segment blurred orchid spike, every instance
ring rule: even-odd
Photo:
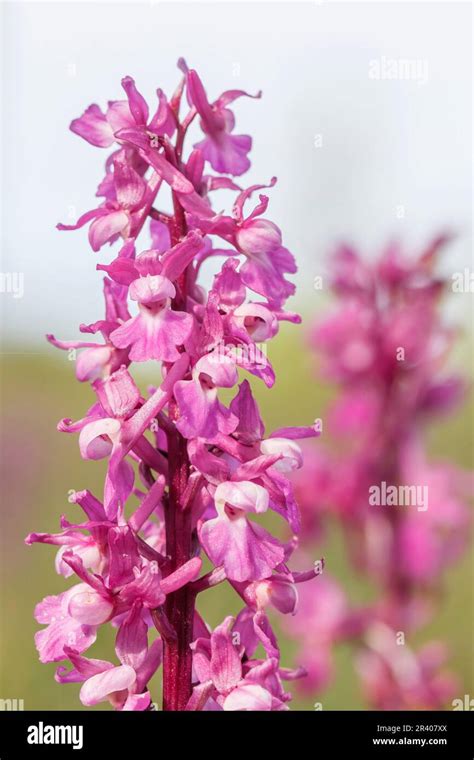
[[[443,709],[456,687],[452,675],[441,670],[447,655],[430,645],[416,653],[397,639],[397,632],[413,632],[427,622],[446,570],[465,549],[471,520],[467,503],[474,478],[451,463],[432,462],[426,452],[422,434],[429,420],[452,410],[462,399],[466,384],[461,377],[451,374],[444,365],[456,333],[444,324],[439,305],[445,282],[435,273],[440,253],[450,237],[445,234],[435,237],[417,257],[407,258],[397,243],[389,245],[378,259],[369,264],[350,245],[339,246],[332,259],[331,280],[337,303],[333,313],[313,326],[309,340],[322,359],[325,374],[339,385],[339,395],[329,409],[325,428],[333,447],[305,449],[305,469],[294,473],[293,480],[302,512],[303,529],[301,539],[305,552],[319,539],[329,518],[336,518],[346,538],[354,572],[364,573],[378,589],[373,604],[354,609],[340,587],[325,575],[310,593],[303,587],[300,594],[300,614],[288,621],[287,629],[301,641],[301,658],[310,673],[302,688],[322,689],[332,677],[332,652],[334,644],[345,639],[355,644],[357,668],[366,697],[375,709]]]

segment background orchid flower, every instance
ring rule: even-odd
[[[456,684],[444,667],[445,656],[432,656],[435,646],[416,652],[411,639],[433,616],[445,572],[465,550],[471,519],[467,503],[473,475],[447,462],[432,462],[427,453],[423,433],[428,422],[454,408],[463,396],[464,380],[446,369],[447,358],[456,333],[445,321],[439,307],[445,283],[435,268],[448,235],[438,235],[418,256],[404,256],[399,245],[391,245],[371,264],[347,244],[335,252],[330,278],[337,306],[311,329],[310,344],[321,354],[323,372],[339,385],[339,394],[329,407],[326,426],[332,440],[332,448],[304,451],[306,468],[293,474],[303,517],[303,542],[307,551],[312,541],[321,541],[327,524],[335,518],[345,538],[352,569],[369,579],[375,590],[374,600],[366,606],[352,605],[338,586],[329,591],[326,578],[314,587],[314,594],[300,593],[301,614],[285,621],[286,628],[301,642],[301,660],[310,673],[303,687],[324,688],[332,677],[332,650],[338,641],[352,642],[364,694],[375,709],[442,709]],[[382,488],[411,495],[406,503],[384,497],[374,501],[370,495]]]

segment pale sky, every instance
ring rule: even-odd
[[[472,205],[471,6],[466,3],[351,3],[317,2],[241,3],[158,2],[137,3],[3,3],[3,100],[2,273],[23,273],[24,297],[0,292],[5,334],[36,343],[47,331],[69,339],[78,335],[77,324],[102,317],[100,277],[94,264],[110,261],[114,254],[107,246],[97,255],[88,249],[86,229],[75,233],[57,233],[54,225],[95,206],[95,188],[102,175],[106,152],[92,147],[68,131],[68,123],[94,101],[104,106],[108,99],[123,98],[120,77],[130,73],[151,102],[157,86],[170,93],[179,79],[175,61],[182,55],[200,74],[211,98],[232,87],[264,92],[261,101],[239,100],[235,105],[238,133],[251,133],[254,140],[248,184],[278,176],[278,184],[272,191],[268,216],[282,228],[286,245],[294,252],[301,269],[296,279],[300,303],[314,300],[313,278],[322,272],[324,257],[333,244],[344,237],[373,255],[388,238],[399,235],[413,251],[432,234],[448,226],[459,233],[446,261],[446,272],[470,266]],[[392,62],[409,61],[409,79],[400,67],[396,78],[387,78]]]

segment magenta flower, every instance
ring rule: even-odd
[[[239,623],[229,616],[212,633],[209,638],[198,638],[193,645],[194,653],[193,663],[202,688],[199,693],[206,693],[206,708],[215,710],[262,711],[283,710],[288,709],[286,703],[291,696],[283,691],[281,680],[283,672],[279,668],[277,659],[269,657],[266,661],[242,661],[248,650],[244,645],[239,645],[233,642],[240,639]]]
[[[193,327],[192,315],[183,312],[171,310],[170,305],[176,293],[173,283],[165,277],[158,275],[148,275],[132,282],[129,291],[130,298],[139,303],[140,314],[115,330],[111,335],[112,342],[118,348],[130,348],[130,360],[140,362],[152,359],[170,362],[175,361],[180,357],[177,348],[184,345]]]
[[[264,488],[250,481],[226,482],[219,484],[214,495],[217,517],[206,521],[202,526],[199,535],[204,549],[215,565],[223,565],[228,578],[235,581],[256,580],[269,577],[275,567],[284,560],[284,552],[282,544],[256,523],[249,522],[246,514],[253,513],[260,514],[267,511],[269,502],[269,494]]]
[[[49,342],[64,350],[77,350],[76,377],[89,382],[96,399],[79,421],[60,420],[59,431],[78,434],[81,458],[105,464],[102,502],[86,490],[75,492],[69,501],[83,509],[85,520],[61,518],[60,533],[29,533],[26,543],[49,543],[58,548],[56,568],[63,577],[79,579],[69,590],[38,603],[35,618],[45,626],[35,637],[42,662],[70,661],[56,670],[57,682],[81,684],[79,698],[88,707],[107,700],[116,710],[151,710],[150,680],[161,665],[164,710],[285,710],[290,697],[281,682],[304,676],[304,668],[293,671],[281,667],[279,645],[267,615],[267,607],[292,615],[297,607],[296,585],[314,578],[317,572],[292,573],[287,564],[297,544],[298,510],[289,474],[303,464],[297,439],[317,435],[313,428],[283,428],[267,436],[248,379],[238,385],[240,369],[271,387],[276,377],[262,345],[277,334],[280,321],[300,322],[299,316],[283,308],[294,287],[285,277],[296,269],[292,255],[283,247],[280,230],[269,219],[259,219],[269,205],[266,198],[244,219],[244,201],[263,184],[243,190],[228,176],[205,174],[205,166],[236,177],[248,169],[251,137],[233,134],[234,118],[228,106],[245,92],[227,91],[211,105],[198,75],[179,62],[185,76],[169,101],[160,89],[154,116],[130,76],[121,81],[128,99],[110,101],[105,112],[92,104],[70,129],[98,148],[114,147],[97,192],[101,204],[64,229],[75,229],[89,223],[89,241],[93,251],[120,240],[118,252],[96,268],[104,273],[105,319],[79,328],[90,340],[64,341],[48,335]],[[236,620],[228,616],[212,633],[197,611],[199,594],[222,582],[228,582],[244,605]],[[116,630],[115,656],[99,661],[84,654],[109,624]],[[283,544],[252,518],[264,519],[270,509],[287,521],[294,537]],[[156,386],[143,393],[133,376],[134,362],[154,362]],[[235,194],[232,213],[215,213],[211,195],[219,188]],[[184,147],[187,130],[198,113],[204,136],[185,158]],[[208,294],[199,282],[202,265],[223,259]],[[150,240],[141,249],[138,239],[149,222]],[[222,400],[219,389],[235,389],[229,406]],[[186,91],[190,108],[180,117],[181,98]],[[212,569],[200,576],[203,554],[207,555]],[[264,659],[255,657],[261,644]]]
[[[79,381],[92,381],[103,376],[107,376],[122,366],[129,364],[128,350],[118,350],[110,341],[110,334],[122,321],[130,318],[126,302],[127,294],[126,288],[117,284],[106,278],[104,282],[104,294],[106,314],[104,319],[90,325],[80,325],[81,332],[91,334],[101,333],[104,340],[103,344],[91,341],[64,341],[58,340],[52,335],[47,336],[48,341],[53,345],[63,350],[82,349],[76,360],[76,376]]]
[[[206,138],[194,146],[211,165],[216,172],[226,173],[238,176],[246,172],[250,167],[250,162],[247,156],[252,146],[251,136],[246,135],[232,135],[235,122],[233,113],[227,106],[240,96],[253,97],[242,91],[228,91],[224,93],[211,105],[208,101],[207,96],[201,81],[196,71],[190,70],[187,74],[187,89],[189,100],[199,114],[201,126]]]
[[[210,441],[220,433],[226,435],[232,433],[238,422],[237,417],[221,403],[218,397],[218,388],[229,388],[235,385],[238,377],[235,365],[230,358],[222,360],[218,356],[206,355],[200,358],[193,369],[191,381],[182,380],[176,383],[175,390],[176,399],[180,410],[180,418],[176,424],[182,435],[188,438],[200,437]]]
[[[113,172],[106,188],[102,184],[97,194],[106,196],[104,203],[96,209],[87,212],[80,217],[76,224],[72,225],[58,224],[58,230],[75,230],[90,222],[89,233],[89,240],[92,250],[97,251],[107,242],[113,242],[121,235],[124,239],[132,237],[141,212],[145,207],[152,190],[135,169],[126,162],[125,156],[113,160]]]
[[[45,663],[57,661],[65,659],[64,647],[74,645],[80,653],[92,645],[96,638],[97,625],[85,624],[71,615],[69,611],[69,600],[77,593],[81,586],[73,586],[69,591],[61,593],[57,596],[48,596],[35,607],[35,618],[39,623],[48,626],[35,634],[35,642],[41,661]]]
[[[115,140],[120,143],[115,134],[123,129],[146,125],[149,132],[157,136],[172,136],[175,130],[176,124],[170,107],[164,94],[161,90],[157,90],[158,104],[157,109],[153,117],[149,121],[149,111],[145,100],[137,90],[134,81],[131,77],[125,77],[122,81],[122,85],[126,93],[128,100],[116,101],[110,101],[105,115],[95,103],[88,107],[82,116],[72,121],[70,127],[71,131],[77,134],[94,146],[107,148],[112,146]]]
[[[268,303],[278,319],[288,318],[292,321],[300,321],[297,315],[284,316],[280,309],[289,296],[295,292],[295,285],[286,279],[286,274],[294,274],[297,270],[295,259],[289,250],[282,245],[282,233],[272,221],[258,217],[267,212],[269,198],[264,195],[259,195],[259,202],[246,218],[244,214],[244,206],[253,193],[267,187],[273,187],[276,182],[275,176],[268,185],[253,185],[239,193],[234,204],[231,216],[221,215],[215,216],[205,208],[195,208],[189,204],[190,197],[184,196],[183,201],[190,211],[189,218],[190,222],[209,234],[217,235],[234,246],[237,251],[246,256],[246,262],[238,269],[241,283],[260,295],[268,299]],[[238,287],[237,280],[234,276],[231,289]],[[225,248],[222,253],[232,254],[236,252]],[[233,291],[231,298],[235,298]]]
[[[110,662],[83,657],[71,647],[66,647],[65,652],[74,667],[69,671],[61,665],[56,672],[56,680],[60,683],[81,683],[80,700],[86,707],[107,700],[117,709],[126,711],[145,710],[149,707],[151,699],[149,691],[143,689],[162,663],[162,642],[157,638],[149,648],[147,641],[147,626],[139,616],[139,610],[135,605],[120,626],[117,638],[117,652],[121,665],[115,666]],[[138,625],[134,625],[136,619]]]

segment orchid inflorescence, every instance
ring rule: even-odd
[[[458,331],[446,325],[439,305],[447,282],[436,272],[439,256],[450,236],[439,235],[415,258],[406,257],[398,244],[391,244],[374,263],[366,262],[352,247],[341,245],[332,260],[331,285],[337,304],[332,314],[317,321],[311,332],[311,345],[322,358],[323,370],[340,391],[328,412],[325,430],[335,445],[305,449],[305,468],[295,475],[296,495],[301,507],[305,545],[314,547],[334,517],[346,540],[346,554],[355,572],[372,583],[374,600],[361,606],[350,604],[345,591],[334,578],[325,575],[310,594],[302,591],[298,615],[288,621],[287,630],[301,642],[301,654],[309,673],[301,687],[320,693],[333,677],[333,645],[343,641],[354,645],[356,665],[368,703],[375,709],[441,709],[456,691],[456,679],[444,668],[447,652],[443,642],[430,642],[416,652],[412,638],[433,616],[446,569],[459,557],[466,545],[470,522],[468,499],[473,475],[448,462],[433,462],[426,451],[425,428],[430,420],[455,408],[465,395],[465,382],[445,365]]]
[[[96,147],[114,149],[106,161],[106,173],[97,190],[100,204],[72,225],[57,225],[63,231],[89,224],[88,239],[94,252],[120,240],[120,249],[113,261],[96,265],[104,276],[105,318],[79,327],[86,339],[66,342],[49,335],[49,342],[63,350],[77,349],[76,379],[91,384],[94,401],[80,421],[62,420],[58,427],[61,432],[78,433],[82,459],[108,461],[102,501],[88,490],[74,491],[69,500],[83,510],[84,519],[61,517],[61,533],[31,533],[26,541],[58,545],[56,570],[77,582],[58,596],[48,596],[35,607],[36,620],[46,626],[35,635],[41,662],[70,661],[57,667],[56,680],[61,683],[81,683],[80,698],[86,707],[107,700],[118,710],[148,710],[152,704],[148,683],[162,663],[163,708],[167,710],[285,710],[291,695],[283,690],[282,680],[304,676],[304,669],[282,669],[278,644],[266,613],[269,604],[285,614],[294,612],[297,600],[295,584],[315,577],[318,568],[293,574],[286,563],[297,545],[296,537],[284,544],[251,518],[273,510],[287,522],[294,537],[300,528],[299,515],[288,473],[303,464],[297,439],[317,435],[315,428],[282,428],[267,435],[247,378],[238,385],[240,368],[273,386],[274,371],[260,344],[274,337],[282,320],[299,323],[299,316],[283,308],[295,287],[285,276],[296,271],[293,255],[283,246],[280,229],[265,217],[269,198],[261,193],[252,207],[251,197],[276,181],[243,189],[233,180],[249,169],[250,136],[234,134],[233,101],[249,94],[231,89],[211,103],[197,73],[180,60],[181,82],[169,100],[160,89],[154,115],[130,76],[121,80],[127,99],[109,102],[105,113],[95,104],[71,123],[71,130]],[[245,604],[236,618],[229,616],[212,631],[196,610],[197,595],[225,580]],[[161,362],[162,380],[144,397],[130,373],[131,363]],[[95,641],[100,627],[110,623],[116,629],[115,656],[108,662],[83,655]],[[207,294],[198,281],[204,262],[225,259]],[[214,212],[210,200],[217,189],[235,194],[231,214]],[[184,137],[197,116],[204,136],[184,159]],[[163,190],[170,192],[172,212],[156,208],[156,200]],[[218,398],[220,388],[235,389],[229,407]],[[152,243],[139,253],[138,236],[148,230]],[[178,114],[187,98],[185,118]],[[206,556],[210,568],[201,570]],[[257,300],[247,300],[249,290]]]

